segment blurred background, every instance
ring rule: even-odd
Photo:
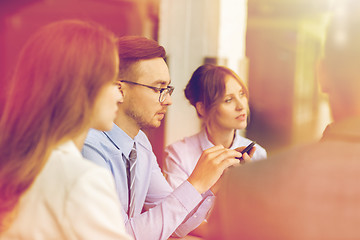
[[[331,120],[327,97],[320,92],[315,70],[318,59],[321,55],[327,19],[330,13],[331,0],[109,0],[0,0],[0,99],[6,91],[6,83],[10,76],[20,50],[27,39],[37,28],[52,21],[69,18],[75,18],[96,21],[104,25],[120,36],[127,35],[141,35],[155,40],[165,47],[172,83],[176,89],[173,95],[173,104],[160,128],[146,131],[161,165],[162,165],[163,148],[168,144],[197,132],[200,128],[200,123],[194,110],[184,97],[183,90],[193,71],[202,63],[214,63],[230,67],[241,76],[248,85],[250,93],[250,120],[247,130],[243,132],[244,136],[256,141],[267,149],[269,156],[294,145],[318,140],[325,127]]]

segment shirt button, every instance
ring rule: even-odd
[[[195,214],[192,216],[195,218],[198,216]]]
[[[208,202],[211,202],[211,199],[207,199]]]

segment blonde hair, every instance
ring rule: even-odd
[[[115,35],[98,24],[74,20],[64,20],[47,25],[34,34],[25,45],[21,53],[12,78],[5,105],[0,121],[0,224],[0,232],[7,227],[13,211],[20,197],[31,185],[45,164],[51,152],[57,145],[78,135],[87,129],[94,102],[101,87],[114,79],[117,69],[115,62],[117,51]]]

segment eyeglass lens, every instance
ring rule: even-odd
[[[173,89],[168,88],[166,89],[165,89],[160,93],[159,100],[161,103],[165,100],[167,94],[171,95],[173,91],[171,90]]]

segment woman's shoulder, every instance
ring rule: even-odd
[[[21,210],[21,214],[16,218],[15,228],[30,219],[35,219],[35,222],[42,222],[46,221],[50,226],[54,226],[51,232],[47,231],[47,233],[56,234],[58,227],[56,223],[59,218],[63,220],[62,230],[69,229],[68,220],[64,221],[65,217],[65,207],[70,195],[76,192],[79,193],[79,186],[91,193],[97,194],[99,189],[111,188],[112,179],[110,174],[106,169],[96,165],[93,163],[82,158],[81,154],[73,142],[69,141],[59,146],[53,150],[46,164],[37,177],[29,190],[25,193],[19,206]],[[87,199],[82,198],[78,193],[80,201],[86,203]],[[92,187],[96,182],[100,182],[101,188],[96,186]],[[26,232],[30,236],[34,231],[30,229]],[[35,224],[33,229],[37,229]]]
[[[57,147],[52,153],[48,161],[43,170],[42,174],[44,179],[51,179],[48,181],[57,181],[60,183],[69,183],[69,185],[75,182],[83,176],[89,172],[106,172],[105,169],[95,164],[90,161],[85,160],[82,156],[80,152],[72,141],[69,141]]]
[[[165,149],[165,151],[182,149],[181,150],[181,151],[185,151],[186,149],[193,148],[197,148],[199,144],[199,137],[200,133],[196,133],[196,134],[189,136],[187,136],[168,145]]]

